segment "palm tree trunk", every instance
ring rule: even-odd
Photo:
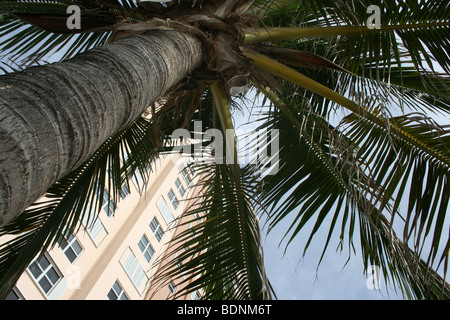
[[[188,34],[171,31],[153,31],[148,33],[119,40],[109,45],[86,52],[64,62],[27,69],[23,72],[0,76],[0,226],[9,222],[45,193],[48,188],[59,179],[87,160],[106,139],[131,123],[150,105],[200,64],[202,57],[202,46],[199,40]]]

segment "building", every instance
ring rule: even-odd
[[[82,228],[75,234],[70,234],[59,240],[59,245],[50,249],[42,256],[35,258],[19,279],[8,298],[32,300],[43,299],[80,300],[129,299],[135,300],[144,299],[149,296],[148,292],[152,277],[158,268],[154,261],[165,252],[170,240],[177,231],[178,227],[176,220],[189,204],[189,198],[198,191],[194,186],[195,182],[184,158],[175,160],[174,156],[166,156],[157,160],[146,188],[140,191],[136,182],[130,183],[129,187],[123,185],[119,203],[106,200],[95,223],[84,222]],[[151,295],[156,299],[166,299],[177,290],[176,283],[171,282]],[[198,293],[193,293],[184,299],[198,299]],[[104,199],[109,199],[106,189]]]

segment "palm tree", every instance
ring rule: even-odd
[[[266,219],[270,230],[287,218],[292,221],[283,239],[289,245],[309,222],[314,225],[304,248],[305,253],[319,228],[329,228],[322,255],[336,232],[342,248],[359,240],[364,268],[374,264],[381,268],[385,281],[400,289],[406,298],[426,299],[450,298],[450,288],[446,281],[450,242],[445,232],[450,190],[450,130],[437,119],[450,115],[449,76],[450,6],[447,1],[383,1],[379,17],[368,11],[372,1],[258,0],[191,0],[155,1],[111,0],[67,1],[15,0],[0,3],[0,33],[5,75],[0,77],[0,161],[0,235],[17,235],[0,247],[1,296],[5,296],[34,257],[56,243],[61,235],[78,227],[83,219],[92,219],[101,207],[101,193],[107,183],[116,202],[120,188],[138,171],[148,176],[147,167],[158,155],[171,150],[172,132],[179,127],[194,130],[193,120],[201,120],[203,129],[233,130],[232,111],[238,109],[244,94],[232,96],[236,89],[252,86],[270,107],[260,108],[259,129],[279,130],[278,170],[272,175],[260,175],[264,163],[257,162],[242,166],[237,163],[204,163],[194,166],[202,187],[201,205],[192,207],[185,215],[189,222],[200,218],[202,222],[171,240],[182,266],[167,260],[155,282],[178,279],[186,285],[177,295],[202,290],[204,299],[262,299],[276,296],[265,273],[261,244],[260,217]],[[81,8],[80,28],[69,29],[66,24],[69,4]],[[50,53],[60,52],[62,62],[40,66]],[[373,17],[381,23],[374,28],[369,23]],[[152,117],[139,116],[148,111]]]

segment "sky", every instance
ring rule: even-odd
[[[267,228],[262,223],[263,246],[265,265],[267,274],[276,294],[278,299],[285,300],[400,300],[404,298],[401,292],[391,287],[387,288],[382,278],[379,283],[380,290],[373,289],[373,285],[364,273],[364,267],[359,247],[358,229],[354,231],[354,240],[355,252],[349,250],[347,239],[342,252],[338,249],[339,234],[335,231],[321,264],[317,266],[329,231],[326,220],[316,234],[304,257],[303,248],[310,234],[308,228],[312,228],[314,221],[307,224],[302,232],[286,247],[286,241],[280,243],[291,222],[286,219],[267,234]],[[251,103],[242,103],[242,111],[234,111],[233,116],[235,128],[238,132],[247,132],[256,129],[257,110],[256,106],[261,105],[261,100],[255,99],[254,92],[249,91],[246,96]],[[341,228],[338,220],[336,229]]]
[[[278,299],[285,300],[390,300],[396,300],[404,298],[390,287],[387,293],[383,280],[379,281],[380,290],[372,289],[371,282],[363,273],[363,263],[358,251],[355,255],[352,251],[350,260],[348,260],[349,254],[349,249],[344,247],[343,252],[336,251],[337,241],[332,242],[329,247],[321,264],[317,267],[323,248],[328,230],[326,228],[320,229],[304,257],[302,257],[303,247],[309,233],[306,229],[303,237],[299,236],[290,244],[285,253],[286,243],[278,244],[288,226],[287,223],[271,231],[263,240],[265,264],[267,273]],[[355,245],[357,245],[357,240],[355,236]],[[339,236],[335,235],[334,240]]]

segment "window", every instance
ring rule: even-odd
[[[141,171],[139,168],[137,168],[134,173],[133,177],[134,181],[134,183],[136,187],[139,191],[141,193],[144,189],[144,181],[145,181]]]
[[[107,232],[102,222],[98,216],[97,212],[94,212],[93,205],[88,204],[87,208],[91,208],[91,212],[84,214],[83,217],[82,223],[92,239],[96,246],[99,246],[106,237],[108,233]]]
[[[195,228],[194,230],[193,225],[194,224],[190,223],[188,228],[193,236],[195,237],[196,233]]]
[[[23,296],[20,293],[16,286],[14,286],[14,287],[8,294],[5,299],[6,300],[24,300]]]
[[[186,169],[188,169],[191,175],[194,176],[195,176],[195,173],[194,166],[193,162],[190,161],[186,167]]]
[[[179,204],[179,202],[175,195],[175,194],[172,188],[171,188],[168,193],[168,195],[169,201],[170,201],[172,205],[175,210],[178,208]]]
[[[107,215],[109,217],[113,215],[115,211],[116,207],[113,201],[110,196],[109,192],[105,189],[103,195],[103,208]]]
[[[146,259],[147,262],[151,262],[150,261],[154,253],[154,251],[149,242],[145,234],[141,237],[141,238],[138,244],[138,246],[141,251]]]
[[[58,282],[61,278],[60,273],[47,257],[45,254],[30,264],[28,268],[35,280],[38,284],[45,294],[48,294],[51,289],[55,287]]]
[[[145,272],[143,268],[136,257],[133,252],[130,252],[128,256],[128,257],[123,265],[128,275],[131,279],[133,283],[139,291],[139,289],[143,281],[146,276]]]
[[[90,226],[87,226],[86,229],[94,241],[97,246],[100,245],[102,241],[106,238],[107,234],[107,232],[103,224],[99,218],[97,216],[97,218],[94,223],[91,223]]]
[[[157,205],[163,217],[167,224],[168,225],[170,226],[174,219],[174,217],[167,203],[163,197],[160,197],[160,198],[158,201]]]
[[[73,263],[78,256],[80,255],[83,250],[78,240],[73,234],[69,234],[68,236],[61,236],[61,237],[58,241],[59,246],[66,256],[71,263]]]
[[[176,290],[176,286],[174,285],[173,281],[171,281],[168,286],[169,289],[172,294],[174,294]]]
[[[183,177],[183,178],[188,186],[190,186],[192,181],[192,180],[188,172],[188,168],[182,163],[180,163],[179,168],[178,166],[180,172]]]
[[[155,236],[158,241],[159,242],[160,242],[164,234],[164,231],[163,231],[161,226],[156,218],[157,217],[154,217],[151,222],[150,225],[150,227]]]
[[[126,294],[121,286],[117,280],[116,280],[111,289],[107,295],[108,299],[111,300],[129,300],[128,296]]]
[[[193,292],[192,292],[190,296],[191,300],[200,300],[201,298],[201,296],[199,292],[197,291]]]
[[[192,181],[186,169],[182,169],[184,170],[181,170],[181,173],[187,185],[190,185]]]
[[[124,183],[121,188],[120,193],[119,191],[120,197],[122,200],[131,193],[130,192],[130,191],[126,183]]]
[[[180,180],[179,179],[178,177],[175,181],[175,185],[181,197],[183,197],[185,193],[185,189]]]

